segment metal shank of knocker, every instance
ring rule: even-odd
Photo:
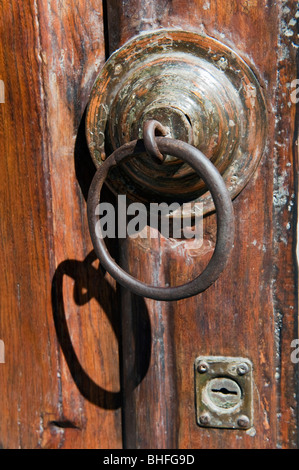
[[[212,285],[217,279],[226,266],[233,246],[234,234],[234,217],[231,199],[223,179],[217,169],[203,153],[194,147],[182,141],[164,137],[155,137],[155,130],[159,130],[165,136],[166,130],[158,121],[147,121],[144,126],[144,139],[131,141],[116,150],[101,164],[94,177],[89,190],[87,207],[89,228],[93,246],[102,266],[122,285],[138,295],[162,301],[174,301],[193,296],[202,292]],[[119,163],[145,152],[162,160],[165,154],[171,155],[187,162],[197,173],[203,179],[211,193],[215,205],[217,217],[217,239],[213,255],[203,272],[194,279],[182,285],[171,287],[161,287],[148,285],[136,279],[123,270],[111,257],[106,246],[104,239],[96,235],[96,225],[99,219],[96,213],[96,208],[99,203],[101,190],[110,169]]]

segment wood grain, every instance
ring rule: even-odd
[[[132,347],[132,332],[139,324],[138,317],[141,311],[138,299],[127,292],[123,292],[123,322],[124,446],[132,448],[292,448],[298,445],[296,387],[296,366],[290,360],[290,342],[298,337],[296,260],[295,256],[296,222],[296,179],[297,163],[294,157],[295,119],[295,107],[290,100],[290,84],[296,76],[295,3],[290,1],[281,3],[251,0],[228,1],[214,0],[146,2],[141,0],[127,2],[110,1],[107,5],[110,52],[141,31],[163,27],[180,27],[209,34],[230,46],[252,65],[260,79],[268,104],[269,125],[267,150],[252,180],[235,200],[236,228],[235,248],[228,266],[218,281],[203,294],[191,299],[168,303],[145,300],[150,320],[150,328],[140,328],[139,336],[151,341],[151,354],[149,367],[143,382],[137,387],[138,366],[129,358]],[[247,432],[215,429],[204,429],[197,426],[195,420],[193,362],[198,355],[221,355],[250,357],[254,366],[254,428]],[[181,242],[176,244],[169,240],[128,240],[120,246],[123,266],[140,279],[149,283],[179,284],[194,277],[202,267],[214,246],[216,222],[214,215],[205,220],[206,243],[200,253],[192,250],[189,243]]]
[[[290,361],[291,341],[298,337],[296,266],[295,262],[297,165],[295,138],[295,107],[290,100],[290,83],[296,76],[295,1],[276,2],[251,0],[175,0],[151,1],[137,0],[104,2],[104,19],[101,2],[90,0],[13,2],[9,0],[0,3],[1,20],[0,78],[5,83],[5,103],[0,103],[1,158],[0,163],[1,219],[0,337],[5,343],[5,364],[0,364],[0,387],[2,394],[0,441],[3,448],[143,448],[292,448],[298,446],[296,384],[297,366]],[[234,252],[227,270],[212,288],[196,298],[170,303],[149,301],[122,291],[122,332],[120,328],[118,289],[113,280],[99,268],[92,250],[87,227],[85,198],[94,170],[85,143],[83,114],[93,82],[107,55],[137,33],[161,27],[178,27],[206,33],[229,45],[251,64],[261,80],[268,103],[269,118],[268,147],[255,176],[234,202],[236,217],[236,239]],[[198,354],[247,355],[254,364],[255,392],[255,429],[248,432],[198,428],[195,421],[193,363]],[[119,247],[122,265],[145,282],[177,284],[195,276],[209,259],[215,242],[216,216],[210,216],[205,223],[206,242],[199,253],[186,242],[174,243],[165,239],[125,241]],[[122,388],[119,379],[119,346],[122,350]],[[120,405],[124,405],[122,430]]]
[[[121,429],[118,342],[119,335],[117,297],[114,282],[98,270],[88,234],[85,197],[94,171],[84,140],[84,124],[80,123],[93,82],[105,58],[102,5],[96,0],[66,2],[38,0],[30,2],[1,1],[1,38],[0,77],[5,83],[5,104],[0,104],[1,142],[1,265],[3,269],[0,283],[1,295],[0,338],[5,341],[6,361],[0,368],[0,384],[2,400],[0,423],[0,440],[4,448],[117,448],[122,446]]]

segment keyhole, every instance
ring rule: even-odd
[[[234,410],[241,402],[242,397],[242,393],[240,387],[236,381],[230,378],[226,377],[219,377],[208,381],[206,385],[203,390],[202,399],[205,404],[211,409],[225,411],[230,412]]]
[[[233,395],[238,395],[238,392],[234,390],[227,390],[229,389],[222,387],[224,388],[218,389],[212,389],[212,392],[220,393],[226,395],[230,394]]]

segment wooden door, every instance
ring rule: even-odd
[[[298,446],[297,365],[291,358],[293,340],[298,339],[296,251],[297,189],[297,132],[296,97],[297,4],[291,0],[278,2],[250,0],[149,0],[64,2],[39,0],[27,2],[6,0],[1,3],[1,41],[0,72],[5,98],[0,104],[1,142],[1,294],[0,337],[5,347],[5,362],[0,364],[0,386],[2,393],[2,411],[0,419],[0,441],[3,448],[293,448]],[[260,79],[267,103],[268,119],[267,147],[254,176],[233,203],[236,217],[236,231],[234,249],[228,266],[215,284],[198,296],[176,302],[160,302],[139,297],[122,288],[99,267],[89,236],[86,211],[87,192],[95,171],[85,140],[84,115],[93,83],[109,54],[140,32],[165,27],[178,28],[209,35],[229,46],[254,68]],[[247,356],[254,366],[254,427],[247,431],[198,427],[196,422],[194,398],[194,362],[197,356]],[[140,279],[150,283],[154,277],[175,285],[193,277],[211,251],[216,224],[215,215],[210,215],[205,224],[206,238],[212,242],[199,252],[191,253],[186,243],[176,246],[168,239],[115,242],[111,249],[121,264]],[[113,200],[108,190],[105,197]]]

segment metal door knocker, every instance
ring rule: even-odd
[[[121,284],[137,294],[158,300],[177,300],[195,295],[207,289],[218,277],[225,267],[232,249],[234,236],[234,226],[232,200],[245,186],[256,169],[264,149],[267,123],[265,102],[257,77],[243,59],[225,45],[209,37],[190,32],[171,30],[160,30],[138,36],[127,43],[109,58],[97,79],[92,91],[87,113],[86,134],[89,148],[97,170],[89,191],[88,204],[88,215],[90,232],[95,251],[105,269]],[[217,219],[217,241],[213,255],[208,265],[200,275],[186,284],[174,287],[163,287],[149,286],[135,279],[119,267],[108,253],[103,237],[97,236],[95,228],[98,218],[96,210],[104,180],[115,194],[125,194],[133,201],[184,201],[202,202],[206,214],[216,209]]]

